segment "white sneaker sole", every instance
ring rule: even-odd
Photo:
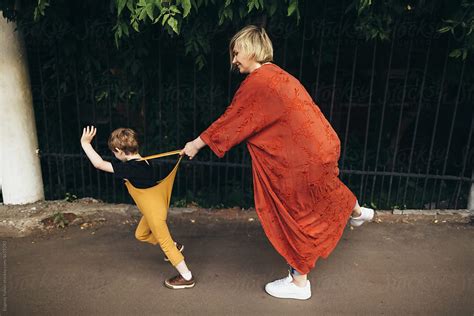
[[[287,299],[307,300],[307,299],[311,298],[311,292],[308,294],[303,295],[296,293],[287,293],[283,294],[274,292],[266,286],[265,289],[266,292],[270,295],[276,298]],[[308,282],[309,284],[309,279]]]

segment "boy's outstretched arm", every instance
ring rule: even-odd
[[[83,133],[81,139],[81,145],[84,151],[91,162],[95,168],[108,172],[113,173],[114,171],[111,163],[103,160],[101,156],[95,151],[91,144],[92,140],[96,134],[96,128],[93,126],[88,126],[83,129]]]

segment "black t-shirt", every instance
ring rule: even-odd
[[[114,178],[127,179],[134,186],[138,188],[148,188],[153,186],[157,183],[154,177],[153,169],[152,165],[144,161],[130,160],[126,162],[118,161],[113,161],[112,165],[114,172]]]

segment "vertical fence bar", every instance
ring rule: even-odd
[[[380,191],[379,198],[377,204],[377,206],[378,208],[382,208],[382,194],[384,185],[385,175],[383,175],[381,180]],[[383,172],[387,171],[386,170],[386,166],[383,166]]]
[[[349,102],[348,110],[346,122],[345,132],[343,150],[342,157],[342,161],[341,165],[344,170],[348,138],[348,135],[350,122],[352,106],[353,90],[355,78],[355,72],[357,63],[358,53],[358,45],[356,44],[354,52],[352,72],[350,89]]]
[[[145,75],[142,75],[142,107],[143,119],[143,123],[144,133],[143,131],[144,137],[144,149],[148,154],[149,147],[147,135],[147,108],[146,104],[147,100],[146,95],[147,91],[145,81]]]
[[[389,85],[391,73],[392,65],[393,51],[395,42],[395,38],[393,38],[391,45],[389,58],[387,75],[385,84],[384,97],[382,107],[382,111],[380,121],[380,125],[377,145],[376,154],[376,158],[374,167],[374,171],[377,172],[378,167],[380,150],[382,138],[382,133],[384,125],[385,113],[388,95]],[[373,176],[371,195],[370,199],[372,202],[374,189],[375,189],[376,175]],[[396,26],[393,31],[393,36],[396,34]]]
[[[408,74],[410,70],[411,55],[411,51],[413,42],[413,39],[410,39],[410,48],[408,54],[407,69],[407,73],[405,77],[405,81],[403,86],[403,90],[402,101],[400,104],[400,112],[398,116],[397,136],[395,140],[395,150],[393,154],[392,167],[391,173],[393,173],[395,169],[395,166],[397,162],[398,150],[398,145],[400,141],[400,133],[402,126],[403,112],[405,105],[406,90],[408,79]],[[392,176],[390,176],[388,187],[388,196],[387,200],[390,204],[390,194],[392,187]],[[397,193],[398,196],[398,190]]]
[[[77,65],[75,59],[74,61],[74,68],[73,75],[74,79],[75,95],[76,108],[77,128],[78,132],[81,133],[82,129],[80,117],[81,117],[80,112],[80,108],[78,83],[77,76]],[[85,196],[85,183],[84,168],[82,156],[82,151],[80,147],[79,150],[79,155],[81,176],[82,192],[82,196]]]
[[[242,152],[242,159],[241,166],[242,164],[241,171],[241,178],[242,192],[242,196],[245,196],[245,175],[246,177],[245,169],[244,165],[245,165],[247,157],[247,151],[244,149]]]
[[[304,53],[305,47],[305,42],[306,38],[305,38],[307,22],[307,14],[308,10],[305,10],[304,18],[303,23],[303,27],[302,42],[300,54],[299,68],[299,72],[298,77],[299,81],[302,82],[303,68]],[[305,9],[307,6],[308,1],[304,3]]]
[[[433,129],[429,151],[428,159],[426,169],[426,175],[428,176],[429,174],[431,163],[433,149],[436,136],[436,131],[438,123],[440,107],[442,98],[445,78],[449,53],[449,47],[448,45],[446,52],[443,69],[442,77],[440,85],[437,105],[434,122],[433,127]],[[428,178],[425,178],[424,185],[424,187],[428,186],[427,185]],[[422,201],[424,198],[424,196],[422,196]]]
[[[313,94],[313,98],[316,104],[318,98],[317,96],[319,92],[320,73],[321,63],[322,49],[323,45],[322,45],[324,34],[325,16],[323,16],[320,29],[320,38],[319,43],[318,58],[316,76],[316,82]]]
[[[464,60],[462,65],[459,84],[456,99],[455,106],[454,110],[449,134],[448,141],[446,148],[446,152],[443,165],[442,172],[441,174],[444,176],[446,172],[447,164],[448,161],[450,148],[452,139],[455,122],[457,114],[458,107],[461,93],[463,83],[464,75],[465,70],[466,60]],[[457,206],[457,203],[455,203],[455,206]]]
[[[157,113],[159,135],[158,140],[158,151],[161,152],[163,151],[163,146],[162,142],[163,132],[162,122],[163,118],[162,115],[163,93],[162,67],[162,56],[160,44],[161,44],[161,39],[158,42],[158,67],[157,65],[158,71],[158,115]],[[161,178],[163,171],[163,164],[159,164],[159,174]],[[163,38],[161,33],[159,38],[159,39]]]
[[[230,160],[230,155],[227,154],[226,157],[225,175],[224,180],[225,178],[224,185],[224,197],[227,198],[228,194],[228,188],[229,184],[228,180],[229,176],[229,168],[228,164]],[[227,104],[229,105],[231,101],[231,96],[232,92],[231,90],[232,78],[230,70],[228,73],[228,83],[227,100]],[[234,185],[235,185],[235,183],[231,184]]]
[[[287,56],[288,37],[285,33],[284,37],[284,41],[283,54],[283,64],[282,62],[283,68],[286,68]]]
[[[398,205],[399,194],[401,186],[402,180],[402,175],[399,175],[397,191],[396,192],[395,200],[395,204]],[[401,206],[400,204],[400,208],[403,209],[406,207],[402,204]],[[402,169],[401,167],[400,172],[403,173],[403,168]]]
[[[335,98],[337,79],[337,72],[339,64],[340,48],[341,39],[342,33],[342,28],[343,14],[341,14],[341,16],[339,24],[339,29],[337,43],[336,56],[334,69],[333,76],[332,90],[331,97],[330,111],[329,118],[329,122],[332,123],[332,120],[334,108]]]
[[[209,113],[215,113],[214,104],[214,97],[213,93],[214,81],[214,55],[212,47],[211,48],[211,71],[210,76],[211,76],[210,80],[209,95],[210,101],[209,99],[210,109]],[[209,169],[209,178],[208,189],[212,188],[213,177],[212,179],[213,173],[213,168],[212,163],[214,159],[213,153],[210,149],[209,152],[209,162],[210,160]],[[209,192],[211,192],[210,189]]]
[[[368,111],[365,135],[364,147],[363,158],[362,166],[361,170],[364,171],[365,169],[366,158],[367,154],[367,149],[368,137],[370,122],[370,118],[372,103],[373,88],[375,73],[375,64],[377,48],[377,42],[374,42],[373,54],[372,65],[372,71],[370,85],[369,100],[368,107]],[[361,178],[361,185],[360,187],[359,198],[361,202],[363,199],[362,191],[364,180],[364,175],[362,175]]]
[[[59,75],[60,73],[58,67],[58,50],[56,45],[55,52],[55,62],[56,76],[57,98],[57,105],[59,122],[60,142],[61,159],[62,167],[61,169],[63,178],[62,189],[61,194],[64,194],[66,190],[66,175],[65,166],[64,153],[65,155],[64,148],[63,125],[62,119],[61,96],[59,80]],[[57,179],[60,179],[59,174]],[[58,170],[59,172],[59,165]]]
[[[111,73],[110,61],[108,53],[106,51],[107,62],[107,66],[108,70],[106,80],[107,78],[107,89],[108,91],[107,104],[109,120],[109,129],[111,133],[113,129],[113,124],[112,105],[111,100],[112,96],[111,89],[110,77],[112,72]],[[117,204],[116,191],[116,180],[115,182],[113,176],[107,174],[105,175],[106,183],[106,195],[108,198],[109,194],[109,187],[108,180],[110,176],[110,178],[112,186],[112,201]],[[114,93],[114,98],[116,101],[116,96]]]
[[[417,111],[415,122],[414,131],[414,135],[413,135],[411,147],[409,159],[409,163],[407,173],[410,173],[412,165],[412,162],[415,145],[416,138],[419,121],[423,98],[427,72],[429,61],[431,50],[432,43],[432,39],[430,37],[429,41],[424,68],[424,72],[421,85]],[[390,182],[389,187],[391,187],[392,177],[390,177]],[[392,171],[393,169],[393,164],[396,162],[393,162],[392,167]],[[417,181],[418,183],[418,177],[417,179],[416,183]]]
[[[362,196],[366,196],[365,195],[367,191],[367,183],[368,185],[370,175],[367,175],[367,181],[363,182],[363,187]],[[367,168],[367,170],[371,170],[370,165],[368,165]]]
[[[469,155],[470,150],[470,146],[474,129],[474,111],[472,115],[471,122],[470,131],[468,135],[468,139],[465,148],[465,154],[464,154],[462,170],[461,169],[460,177],[463,177],[465,172]],[[462,182],[463,181],[459,180],[457,192],[456,193],[455,204],[454,208],[457,209],[457,204],[459,199],[460,191],[461,193]],[[472,196],[472,188],[474,187],[474,183],[471,182],[471,196],[468,196],[468,204],[470,203],[471,199],[474,199],[474,196]],[[468,207],[468,209],[472,209],[472,205]],[[473,171],[473,176],[474,174],[474,169]],[[441,187],[440,190],[441,192]]]
[[[433,187],[431,191],[431,195],[429,203],[431,209],[433,208],[433,204],[434,204],[434,208],[438,208],[437,207],[436,203],[433,203],[434,198],[434,194],[436,187],[436,185],[438,181],[437,179],[434,179],[433,183]],[[439,175],[439,171],[437,168],[436,173],[436,175]]]
[[[94,87],[91,87],[91,99],[93,111],[93,125],[96,126],[97,118],[96,108],[95,95]],[[100,200],[101,197],[101,183],[100,179],[101,175],[99,170],[97,169],[96,168],[97,182],[97,188],[98,190],[97,195]],[[95,139],[94,140],[94,147],[97,152],[98,152],[99,148],[98,147],[98,142],[97,138]],[[92,182],[91,185],[92,187]]]
[[[70,158],[70,159],[72,166],[71,170],[74,172],[72,172],[73,176],[73,185],[74,193],[72,194],[78,195],[77,184],[77,179],[75,162],[75,158],[73,157]]]
[[[438,123],[439,111],[440,110],[442,97],[443,97],[444,83],[446,76],[446,71],[448,62],[449,50],[449,45],[448,45],[445,58],[444,61],[443,70],[443,74],[442,74],[440,86],[437,105],[436,110],[434,127],[433,128],[433,133],[431,139],[430,148],[429,150],[428,161],[426,169],[426,174],[430,173],[429,172],[431,161],[432,154],[434,146],[434,142],[436,133],[436,128]],[[405,190],[403,194],[403,201],[405,201],[406,194],[408,183],[408,178],[407,180],[407,185],[405,186]],[[440,186],[440,189],[442,185],[442,180]],[[439,202],[439,198],[438,197],[438,201],[437,204]],[[410,170],[407,171],[410,172]]]
[[[51,160],[49,155],[50,151],[49,140],[48,128],[46,110],[45,100],[44,83],[42,70],[42,66],[40,58],[40,53],[38,48],[37,54],[37,58],[39,70],[40,79],[41,99],[43,121],[43,125],[44,133],[46,141],[46,160],[48,172],[48,182],[50,194],[52,194],[53,187],[52,183],[52,179]]]
[[[176,115],[176,140],[177,144],[180,144],[180,83],[180,71],[178,54],[176,51],[176,56],[175,60],[176,66]],[[177,177],[176,181],[177,191],[178,196],[181,196],[181,185],[180,177]]]
[[[418,129],[418,125],[420,120],[420,116],[423,100],[424,88],[425,90],[426,75],[431,52],[431,47],[432,39],[430,38],[428,42],[428,48],[426,54],[426,58],[424,68],[422,82],[421,80],[420,95],[418,101],[418,107],[416,112],[415,125],[413,129],[413,135],[411,144],[410,155],[408,161],[408,166],[407,173],[410,173],[413,161],[413,154],[415,150],[415,146],[416,136]],[[416,180],[416,185],[418,185],[418,177]],[[413,197],[413,203],[415,203],[415,197]],[[415,193],[417,191],[415,185]],[[408,178],[407,183],[408,185]]]
[[[197,85],[196,80],[197,76],[196,63],[193,68],[193,137],[197,137]],[[197,193],[196,192],[196,164],[192,164],[192,180],[193,194]]]
[[[416,177],[415,184],[415,188],[413,196],[412,203],[410,204],[415,205],[416,197],[418,189],[418,184],[420,177],[419,177],[421,174],[421,169],[418,168],[418,177]],[[420,207],[422,209],[423,209],[423,205],[421,202]]]

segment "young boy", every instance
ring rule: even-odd
[[[114,173],[114,177],[122,179],[131,184],[133,188],[144,189],[155,186],[157,182],[154,180],[152,166],[145,160],[139,160],[142,158],[138,152],[139,147],[137,134],[134,130],[127,128],[120,128],[113,131],[109,137],[108,144],[110,150],[119,161],[110,162],[104,161],[91,145],[92,140],[96,134],[96,128],[92,126],[87,126],[83,131],[81,139],[81,146],[94,167],[107,172]],[[137,227],[135,235],[137,239],[144,242],[148,242],[154,245],[159,244],[165,255],[165,260],[170,262],[178,271],[178,275],[165,281],[165,286],[171,289],[182,289],[194,287],[195,281],[190,270],[188,268],[181,253],[184,247],[172,240],[166,222],[167,206],[166,202],[155,206],[151,209],[140,209],[143,215]]]

